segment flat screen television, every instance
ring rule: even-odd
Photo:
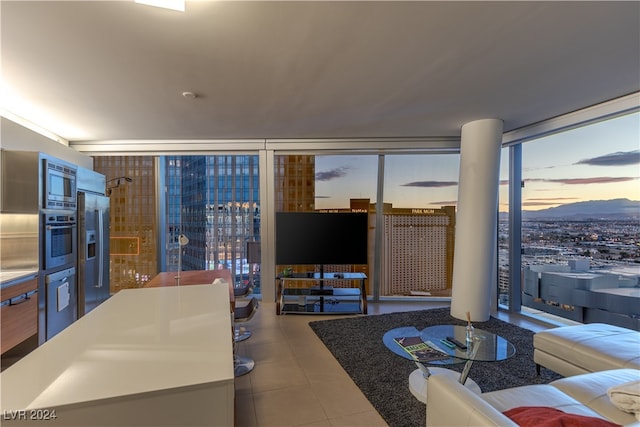
[[[368,264],[368,214],[344,212],[334,213],[302,212],[277,212],[275,224],[276,246],[276,264],[285,265]]]

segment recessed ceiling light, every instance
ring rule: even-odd
[[[198,95],[197,94],[193,92],[185,91],[186,92],[182,92],[182,96],[189,99],[194,99],[198,97]]]
[[[179,11],[184,12],[185,10],[185,0],[135,0],[135,3],[147,5],[157,7]]]

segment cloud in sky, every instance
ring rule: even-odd
[[[416,181],[408,183],[401,185],[407,187],[435,188],[449,187],[458,185],[458,181]]]
[[[591,177],[587,178],[571,178],[551,179],[537,178],[527,179],[524,181],[531,182],[546,182],[564,184],[570,185],[589,184],[604,184],[624,182],[630,181],[639,179],[636,177]]]
[[[581,164],[593,166],[623,166],[636,164],[640,164],[640,150],[632,150],[634,151],[622,152],[617,152],[587,159],[581,160],[575,163],[576,165]]]
[[[316,172],[315,177],[316,181],[328,181],[346,176],[349,169],[349,167],[345,166],[340,167],[336,168],[326,171]]]
[[[523,167],[523,171],[527,172],[541,170],[550,169],[554,169],[564,165],[549,165],[551,166],[537,167]]]

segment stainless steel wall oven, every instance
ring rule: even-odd
[[[44,269],[49,270],[76,263],[77,233],[77,220],[75,211],[48,211],[44,213]]]

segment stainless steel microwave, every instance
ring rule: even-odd
[[[44,209],[77,209],[77,169],[71,166],[53,161],[50,159],[44,159]]]

